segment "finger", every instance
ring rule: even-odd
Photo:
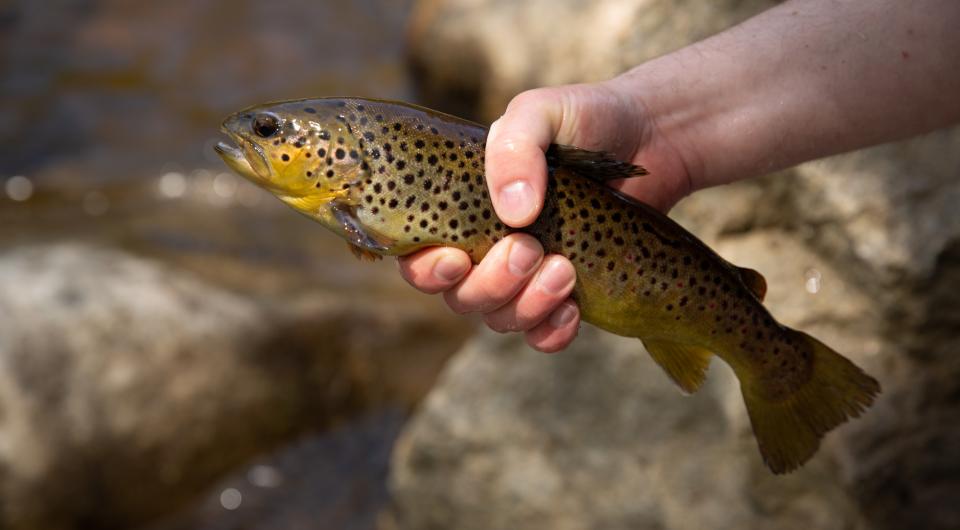
[[[444,293],[445,299],[450,307],[458,313],[477,312],[489,312],[507,303],[520,291],[537,269],[543,258],[543,248],[536,239],[526,234],[517,233],[508,236],[496,244],[476,267],[455,287]]]
[[[485,170],[491,198],[498,217],[506,224],[516,227],[526,226],[536,218],[542,207],[546,188],[547,172],[545,152],[557,133],[563,113],[562,104],[555,91],[547,89],[538,89],[522,93],[514,98],[508,106],[504,115],[491,126],[485,150]]]
[[[490,328],[498,332],[517,331],[526,331],[536,326],[545,319],[567,299],[575,284],[576,274],[573,266],[564,256],[552,255],[546,258],[531,282],[526,285],[519,294],[506,304],[485,316],[485,321]]]
[[[544,321],[526,333],[526,341],[532,347],[546,353],[551,353],[559,351],[567,347],[575,338],[579,330],[580,316],[579,309],[575,303],[568,300],[558,308]]]
[[[398,258],[401,275],[410,284],[421,291],[432,294],[450,289],[460,281],[470,269],[472,264],[468,255],[461,250],[449,247],[435,247],[425,249],[410,255]]]

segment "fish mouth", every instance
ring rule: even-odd
[[[242,161],[246,164],[246,161],[242,151],[238,148],[231,145],[223,141],[219,141],[214,147],[215,152],[222,158],[234,161]]]
[[[226,135],[238,145],[234,146],[224,141],[220,141],[214,146],[214,150],[229,167],[246,178],[258,184],[262,184],[270,180],[272,173],[270,166],[267,162],[267,158],[261,147],[240,135],[234,134],[227,130],[223,130]]]

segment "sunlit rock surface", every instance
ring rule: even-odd
[[[732,262],[762,271],[769,283],[767,306],[785,324],[806,330],[844,353],[880,380],[885,392],[867,415],[830,433],[817,456],[798,472],[777,479],[763,469],[736,384],[724,364],[714,361],[706,388],[692,398],[682,398],[636,342],[585,329],[572,350],[553,356],[538,355],[514,340],[482,335],[460,352],[399,443],[392,466],[393,528],[530,528],[955,528],[960,526],[960,398],[960,209],[960,130],[945,130],[916,139],[806,164],[780,174],[698,193],[679,204],[672,215]],[[758,10],[764,3],[677,4],[672,2],[554,2],[555,9],[535,11],[538,2],[518,4],[459,0],[420,2],[411,34],[414,64],[421,70],[422,91],[431,99],[453,109],[478,106],[480,118],[495,118],[514,92],[546,84],[599,79],[717,30]],[[621,13],[612,24],[600,21],[613,10]]]
[[[209,283],[196,274],[123,252],[74,242],[19,247],[0,254],[0,474],[0,522],[8,528],[126,528],[180,506],[205,489],[215,478],[280,443],[386,406],[407,410],[419,399],[444,356],[458,345],[465,331],[412,304],[304,290],[299,297],[257,297],[253,291],[235,291]]]
[[[416,3],[408,34],[409,54],[419,98],[429,105],[489,122],[500,115],[511,97],[524,89],[547,85],[600,80],[611,77],[641,62],[710,35],[776,3],[770,0],[734,0],[721,2],[648,0],[602,0],[587,2],[572,0],[532,0],[520,2],[504,2],[496,0],[421,0]]]

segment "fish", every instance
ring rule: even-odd
[[[256,105],[228,116],[220,127],[233,143],[221,142],[214,148],[230,168],[343,238],[358,257],[403,256],[433,245],[461,248],[477,264],[497,241],[514,232],[524,232],[538,239],[546,252],[564,255],[575,267],[577,280],[572,294],[584,321],[621,336],[639,338],[654,360],[685,394],[699,390],[714,355],[726,362],[736,375],[763,462],[775,475],[794,471],[814,455],[827,431],[865,412],[880,392],[880,384],[859,367],[812,336],[779,324],[762,303],[767,285],[761,273],[729,263],[691,233],[653,207],[608,187],[610,180],[645,176],[646,170],[611,155],[564,145],[551,145],[546,152],[549,179],[543,211],[527,228],[510,228],[497,217],[489,197],[483,168],[487,128],[479,124],[407,103],[361,98],[314,98]]]

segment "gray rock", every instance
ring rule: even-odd
[[[314,292],[284,299],[262,299],[217,287],[183,271],[119,251],[76,244],[52,244],[12,249],[0,255],[0,407],[0,526],[7,528],[127,528],[185,504],[220,476],[259,453],[309,430],[319,429],[385,405],[411,407],[419,397],[408,380],[430,379],[422,359],[441,359],[459,343],[464,329],[443,323],[414,304],[377,303]]]
[[[394,527],[405,530],[447,528],[956,528],[960,525],[960,405],[960,215],[960,128],[811,163],[772,176],[700,192],[680,203],[672,215],[732,262],[762,271],[769,283],[767,305],[782,323],[808,331],[844,353],[880,380],[885,392],[867,415],[830,433],[816,457],[797,473],[775,478],[762,468],[735,381],[722,363],[714,363],[708,386],[693,398],[681,399],[636,343],[587,329],[571,350],[550,358],[533,353],[511,339],[481,337],[459,354],[401,440],[393,461]],[[766,5],[760,2],[711,3],[709,7],[665,2],[554,2],[547,12],[539,2],[515,4],[479,1],[421,1],[413,28],[414,58],[429,102],[455,101],[448,108],[478,107],[481,118],[493,119],[512,94],[533,86],[598,79],[720,29]]]

